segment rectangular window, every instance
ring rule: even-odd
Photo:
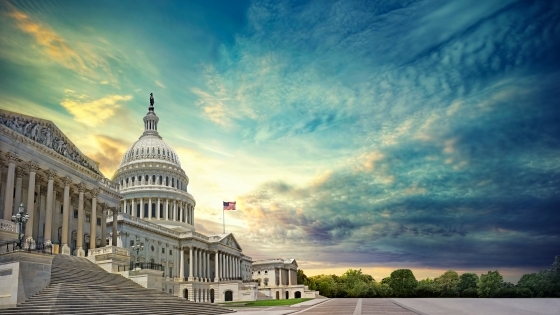
[[[74,218],[78,218],[78,211],[76,210],[74,210]]]
[[[165,248],[162,248],[162,254],[166,253],[165,252]]]
[[[89,214],[86,214],[86,222],[90,222],[91,220],[91,218]]]
[[[97,220],[97,226],[101,226],[101,218],[99,217],[98,216],[96,222]]]
[[[173,274],[172,269],[174,268],[170,267],[169,268],[169,277],[173,277]]]
[[[172,250],[169,250],[169,255],[172,255]]]
[[[106,239],[106,244],[107,246],[110,245],[110,239]]]
[[[130,246],[132,247],[134,244],[134,240],[130,240]]]
[[[60,209],[60,213],[63,214],[63,206],[61,203]]]

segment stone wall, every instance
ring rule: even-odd
[[[0,308],[13,307],[18,303],[23,302],[43,289],[50,284],[52,260],[54,256],[23,252],[12,252],[0,254]]]

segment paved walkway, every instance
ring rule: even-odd
[[[489,299],[479,298],[475,299],[463,298],[436,298],[428,299],[414,298],[408,299],[394,298],[393,301],[405,307],[415,310],[418,314],[425,315],[468,315],[472,314],[481,315],[556,315],[560,314],[560,298],[533,298],[529,299],[513,298],[499,298]]]
[[[349,298],[347,299],[323,299],[316,306],[311,303],[289,306],[267,307],[235,308],[237,315],[282,315],[287,314],[310,315],[321,315],[325,314],[334,315],[472,315],[560,315],[560,298],[534,299],[487,299],[443,298],[422,299],[418,298],[403,299],[399,298],[387,299],[378,298],[368,299]]]

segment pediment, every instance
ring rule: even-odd
[[[242,251],[242,250],[239,244],[236,240],[234,236],[231,234],[229,234],[226,236],[221,240],[220,241],[221,244],[231,247],[240,251]]]
[[[46,147],[56,152],[60,156],[64,157],[90,170],[97,174],[102,175],[99,170],[97,163],[82,153],[56,125],[50,121],[5,110],[0,110],[0,126],[2,126],[16,132],[38,144]]]

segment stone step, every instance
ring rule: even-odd
[[[207,315],[233,313],[233,311],[214,304],[197,303],[180,298],[158,290],[147,289],[129,279],[117,274],[111,274],[86,259],[71,256],[57,255],[53,260],[51,271],[51,282],[47,287],[15,308],[2,309],[1,314],[30,314],[132,314],[136,315],[149,314],[194,314]]]

